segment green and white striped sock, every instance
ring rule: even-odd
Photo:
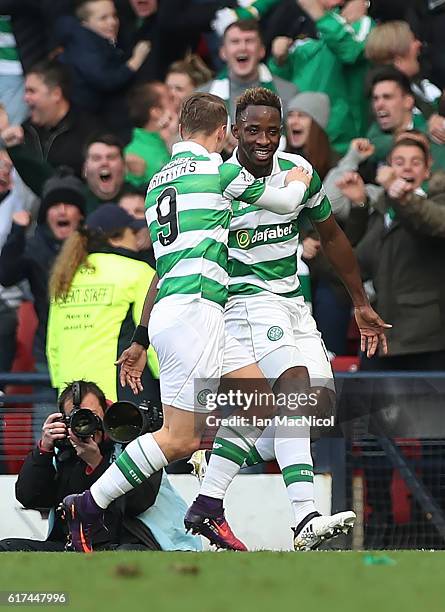
[[[168,461],[151,433],[146,433],[130,443],[117,459],[91,487],[91,494],[98,505],[104,509],[108,507],[111,502],[136,487],[153,474],[167,465]]]
[[[243,467],[247,466],[251,466],[274,460],[275,458],[274,444],[275,426],[274,424],[267,426],[256,441],[254,446],[250,450]]]
[[[276,458],[281,470],[289,499],[291,503],[295,519],[296,526],[310,513],[316,511],[314,500],[314,481],[313,464],[310,446],[310,427],[295,427],[282,424],[276,426],[274,446]]]
[[[261,433],[261,429],[254,427],[244,427],[240,428],[221,426],[218,430],[214,442],[212,452],[209,463],[200,491],[200,495],[204,495],[218,499],[223,499],[227,489],[235,476],[239,471],[255,442]]]

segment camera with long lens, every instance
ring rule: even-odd
[[[103,421],[103,425],[104,431],[112,441],[122,444],[127,444],[144,433],[156,431],[162,427],[163,421],[163,415],[162,408],[154,405],[148,400],[144,400],[138,405],[130,401],[118,401],[112,404],[106,412]]]
[[[81,383],[77,381],[72,385],[72,392],[73,408],[70,414],[66,415],[63,410],[63,406],[59,406],[61,413],[60,421],[63,421],[67,428],[70,428],[72,433],[81,439],[88,439],[98,430],[103,431],[103,424],[101,419],[93,412],[90,409],[81,407]],[[55,441],[55,446],[61,451],[68,450],[72,451],[72,446],[67,436],[65,438]]]

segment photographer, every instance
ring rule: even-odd
[[[69,384],[59,397],[59,412],[52,413],[46,419],[42,428],[42,436],[36,448],[27,456],[18,477],[16,485],[16,498],[27,509],[50,510],[48,538],[44,541],[16,538],[8,538],[0,541],[0,552],[15,551],[37,551],[56,552],[65,550],[67,534],[63,518],[55,510],[66,495],[75,492],[79,493],[90,487],[103,473],[114,459],[115,444],[103,434],[102,420],[108,407],[104,394],[94,382],[80,381]],[[186,505],[169,483],[165,474],[159,471],[137,488],[114,503],[105,511],[103,524],[93,532],[92,540],[95,550],[163,550],[167,549],[196,550],[200,547],[195,538],[186,535],[182,523]],[[72,415],[80,408],[88,408],[96,417],[97,430],[88,437],[79,437],[72,432],[71,425],[79,432],[83,425],[72,421]],[[172,511],[166,514],[163,507],[167,502]]]

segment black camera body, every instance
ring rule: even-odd
[[[63,421],[67,428],[71,429],[72,433],[81,439],[87,439],[92,436],[98,430],[103,431],[103,424],[100,418],[88,408],[81,408],[81,382],[77,381],[72,384],[73,408],[69,416],[64,413],[63,405],[58,404],[61,415],[60,420]],[[67,437],[56,441],[55,445],[60,451],[73,449]]]
[[[130,401],[118,401],[112,404],[105,413],[103,424],[104,431],[112,441],[122,444],[127,444],[144,433],[156,431],[162,427],[163,421],[163,414],[162,407],[155,406],[148,400],[142,400],[142,402],[138,405]]]

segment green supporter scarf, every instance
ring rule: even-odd
[[[225,69],[219,73],[212,83],[209,93],[219,96],[224,100],[231,115],[232,115],[232,110],[230,107],[230,80],[228,76],[227,69]],[[259,79],[259,86],[270,90],[277,93],[272,74],[265,64],[260,63],[258,67]]]

